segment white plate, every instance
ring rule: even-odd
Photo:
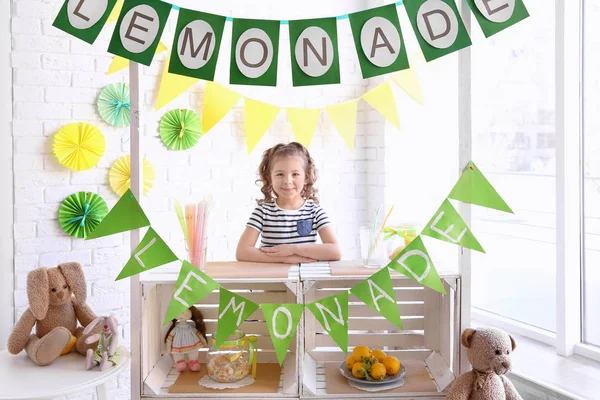
[[[363,384],[375,385],[379,385],[393,382],[402,379],[406,374],[406,367],[401,362],[401,368],[396,374],[392,375],[388,375],[381,381],[371,381],[354,377],[351,372],[348,368],[345,361],[343,361],[339,368],[340,373],[346,378],[352,381],[357,382]]]

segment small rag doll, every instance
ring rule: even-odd
[[[206,332],[206,327],[204,322],[202,313],[196,307],[192,306],[186,310],[176,318],[172,320],[172,324],[167,333],[165,339],[167,345],[167,349],[172,355],[175,362],[177,371],[182,372],[186,370],[188,366],[185,359],[186,353],[189,360],[189,369],[192,371],[200,371],[199,353],[198,349],[207,345]],[[193,320],[193,325],[187,322]]]
[[[91,343],[98,341],[96,350],[88,349],[86,356],[86,369],[90,369],[97,365],[101,371],[110,366],[114,366],[119,363],[120,353],[118,346],[118,324],[116,318],[111,315],[109,316],[101,316],[96,318],[87,326],[83,332],[85,334],[89,333],[99,322],[103,328],[101,333],[93,335],[86,339],[86,343]]]

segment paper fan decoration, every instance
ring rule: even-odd
[[[186,109],[178,109],[170,111],[163,116],[160,122],[159,130],[161,138],[167,147],[174,150],[186,150],[194,146],[198,141],[202,133],[202,126],[200,118],[194,111]]]
[[[78,238],[86,238],[89,233],[92,232],[101,221],[108,214],[108,208],[106,203],[99,195],[89,192],[79,192],[71,195],[64,200],[59,210],[58,215],[59,222],[63,230],[71,236]]]
[[[79,122],[81,123],[73,123],[62,127],[54,137],[53,147],[53,151],[60,163],[68,168],[79,171],[91,168],[100,160],[105,150],[105,140],[103,135],[98,128],[90,124]]]
[[[103,120],[110,125],[121,128],[122,127],[126,127],[130,125],[130,94],[128,86],[122,83],[115,83],[104,87],[99,95],[97,103],[98,111]]]
[[[126,155],[118,159],[112,166],[109,172],[109,179],[110,185],[113,190],[118,196],[122,196],[130,187],[131,168],[130,167],[130,156]],[[148,160],[144,158],[143,165],[143,179],[144,195],[147,195],[153,186],[155,178],[155,171],[153,166]]]

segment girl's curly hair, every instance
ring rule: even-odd
[[[305,180],[305,185],[300,195],[305,199],[313,200],[316,204],[318,201],[317,194],[318,190],[314,186],[317,179],[317,171],[314,162],[307,149],[301,144],[297,142],[291,142],[287,144],[278,144],[271,148],[264,151],[261,162],[258,169],[259,179],[256,181],[257,185],[261,185],[261,191],[264,195],[264,199],[256,201],[259,203],[268,202],[273,200],[275,194],[272,185],[270,174],[275,157],[286,156],[298,156],[302,158],[304,162]]]

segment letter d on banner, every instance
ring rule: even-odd
[[[108,52],[139,63],[150,66],[171,9],[171,4],[156,0],[128,0],[123,6],[109,45]]]
[[[92,44],[97,38],[116,3],[116,0],[66,0],[53,23],[53,26],[86,42]]]

